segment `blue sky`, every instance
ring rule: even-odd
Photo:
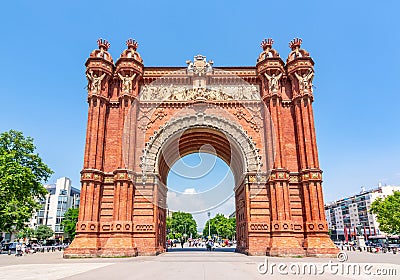
[[[232,65],[254,65],[261,50],[259,44],[264,37],[272,37],[275,41],[274,46],[285,60],[289,52],[288,42],[295,37],[303,38],[303,47],[309,51],[315,62],[315,96],[314,109],[321,168],[324,172],[324,193],[327,201],[358,192],[361,186],[369,188],[379,184],[400,184],[399,112],[398,107],[400,64],[399,48],[400,44],[398,13],[400,6],[397,1],[192,1],[5,1],[0,12],[0,54],[0,95],[1,99],[0,131],[17,129],[34,138],[40,155],[55,172],[52,181],[61,176],[71,177],[75,186],[79,186],[79,173],[82,167],[87,113],[85,68],[84,64],[89,54],[96,46],[96,41],[100,36],[111,42],[110,51],[116,61],[125,46],[125,40],[132,37],[139,41],[139,50],[146,66],[185,66],[185,61],[200,53],[215,61],[214,67]]]

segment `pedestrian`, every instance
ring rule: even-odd
[[[184,239],[181,239],[181,246],[183,249],[184,243]]]
[[[214,242],[210,239],[209,239],[206,244],[207,249],[208,251],[212,251],[213,243]]]
[[[20,243],[19,242],[16,246],[16,256],[22,256],[22,248]]]

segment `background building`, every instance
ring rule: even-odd
[[[393,194],[396,191],[400,191],[400,186],[384,186],[378,185],[380,187],[366,191],[364,187],[359,194],[343,198],[325,205],[325,212],[329,230],[332,230],[334,239],[353,239],[356,235],[356,230],[357,226],[361,228],[361,232],[367,238],[368,235],[373,235],[382,233],[379,229],[379,224],[376,219],[376,216],[369,212],[372,202],[375,201],[378,197],[383,198]]]
[[[64,215],[66,211],[70,208],[75,208],[79,207],[80,197],[80,190],[75,188],[71,186],[71,180],[66,177],[62,177],[57,180],[56,184],[46,185],[44,187],[48,190],[48,194],[40,201],[41,207],[33,216],[30,222],[30,227],[34,228],[39,225],[46,225],[52,228],[55,233],[55,238],[61,238],[63,235],[63,228],[61,224]]]
[[[65,176],[57,180],[56,184],[44,185],[48,192],[44,198],[40,200],[41,208],[33,214],[33,216],[29,222],[29,227],[34,228],[39,225],[46,225],[52,228],[55,233],[55,238],[61,238],[63,235],[63,230],[61,223],[65,212],[70,208],[75,208],[79,207],[80,199],[80,190],[71,186],[71,180]],[[8,233],[0,232],[0,240],[5,240],[7,243],[16,239],[16,233]]]

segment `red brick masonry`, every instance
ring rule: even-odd
[[[338,251],[328,236],[328,230],[325,218],[322,190],[322,172],[319,165],[312,106],[313,99],[312,84],[314,62],[307,52],[301,48],[301,40],[295,39],[290,44],[292,50],[285,64],[273,47],[270,39],[262,42],[263,51],[258,58],[256,67],[223,67],[219,68],[241,78],[247,83],[257,86],[260,90],[260,100],[266,109],[259,112],[261,125],[257,127],[248,116],[254,107],[254,102],[240,103],[235,100],[170,100],[154,107],[152,102],[138,102],[141,88],[168,74],[171,84],[191,84],[195,76],[174,74],[180,67],[144,67],[142,59],[137,51],[137,43],[132,40],[127,42],[128,47],[121,55],[115,65],[108,51],[109,43],[99,39],[99,48],[92,52],[86,63],[89,85],[88,101],[89,105],[84,165],[81,174],[81,204],[76,238],[65,252],[64,257],[86,257],[154,255],[165,251],[165,209],[166,189],[164,185],[169,169],[167,162],[170,155],[157,156],[158,162],[151,176],[143,177],[143,154],[144,144],[153,141],[161,126],[167,125],[182,110],[205,106],[206,114],[219,110],[221,118],[226,120],[228,128],[238,127],[245,132],[244,137],[253,141],[263,163],[260,173],[243,170],[240,145],[229,148],[230,139],[216,127],[200,126],[190,128],[177,140],[164,139],[164,146],[179,140],[179,153],[176,157],[198,151],[199,147],[208,143],[215,147],[217,155],[231,164],[236,180],[235,196],[236,205],[238,252],[253,255],[290,256],[331,256]],[[222,79],[208,73],[206,83],[230,82],[229,78]],[[121,77],[133,77],[131,86],[124,84]],[[146,116],[149,120],[145,129],[140,124],[140,120]],[[143,108],[153,108],[147,117]],[[279,78],[276,84],[270,79],[274,75]],[[274,126],[273,136],[268,128]]]

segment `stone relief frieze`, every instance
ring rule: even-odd
[[[142,85],[140,96],[140,101],[187,101],[196,100],[219,101],[250,100],[260,100],[259,89],[259,85],[239,85],[241,86],[229,85],[225,86],[221,85],[214,87],[206,87],[180,86],[170,84],[172,85]]]

